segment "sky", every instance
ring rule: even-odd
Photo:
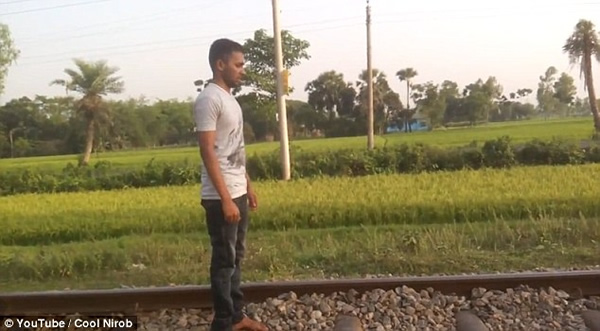
[[[209,46],[215,39],[225,37],[242,43],[259,28],[273,34],[272,0],[0,0],[0,22],[9,25],[16,47],[22,52],[18,61],[9,68],[4,95],[0,95],[0,104],[24,96],[32,98],[36,95],[65,96],[64,88],[50,85],[51,80],[67,77],[63,69],[74,68],[73,57],[88,60],[107,60],[110,65],[120,68],[118,74],[125,81],[125,92],[110,99],[120,99],[144,97],[149,100],[194,98],[197,94],[193,81],[211,77],[208,61]],[[534,102],[539,77],[551,66],[574,76],[579,96],[586,96],[578,67],[570,65],[568,56],[562,52],[562,46],[580,19],[588,19],[600,26],[600,0],[507,0],[503,1],[433,0],[406,1],[394,0],[371,0],[373,67],[385,72],[392,89],[400,94],[402,102],[406,101],[406,86],[394,76],[398,70],[412,66],[418,73],[414,83],[456,81],[460,88],[477,80],[495,76],[507,94],[521,88],[531,88],[534,92],[527,101]],[[360,72],[367,68],[366,33],[366,0],[280,0],[280,25],[294,36],[308,41],[310,58],[291,70],[290,85],[296,90],[288,98],[306,100],[305,85],[324,71],[333,70],[343,73],[346,81],[355,82]],[[600,63],[594,63],[595,85],[600,92]]]

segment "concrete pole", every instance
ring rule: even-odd
[[[280,133],[280,154],[282,169],[282,180],[289,180],[291,176],[290,165],[289,145],[288,138],[287,117],[285,93],[283,83],[283,62],[282,47],[281,32],[279,20],[280,16],[279,4],[279,0],[272,0],[273,18],[274,41],[275,55],[277,74],[277,97],[278,117]]]
[[[367,6],[366,11],[367,17],[366,21],[367,29],[367,69],[368,73],[367,77],[368,83],[368,143],[367,141],[368,149],[370,150],[374,149],[374,120],[373,81],[372,68],[371,45],[371,13],[369,0],[367,0]]]

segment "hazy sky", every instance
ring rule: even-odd
[[[0,98],[0,105],[16,97],[42,95],[65,95],[64,88],[48,85],[53,79],[66,77],[62,70],[74,66],[72,58],[78,57],[88,60],[107,59],[110,65],[118,66],[125,83],[126,92],[114,98],[141,97],[166,99],[195,97],[194,79],[211,77],[207,57],[210,43],[216,38],[227,37],[242,43],[247,38],[251,38],[254,30],[264,28],[272,35],[272,9],[270,0],[0,0],[0,22],[8,24],[21,54],[19,61],[9,69],[5,93]],[[453,1],[429,0],[410,1],[390,0],[372,0],[372,44],[373,66],[386,73],[393,88],[405,103],[405,87],[394,75],[400,69],[413,66],[418,72],[415,82],[454,80],[461,88],[479,78],[496,77],[507,93],[522,88],[536,89],[540,77],[550,65],[573,75],[581,96],[585,96],[578,69],[571,67],[561,48],[580,18],[590,19],[600,26],[600,0],[571,0],[543,1],[531,0],[479,1],[457,0]],[[366,69],[365,0],[281,0],[281,25],[295,36],[309,41],[311,58],[292,70],[290,83],[296,90],[291,98],[306,99],[305,84],[324,71],[333,69],[343,73],[347,81],[356,81],[361,70]],[[594,63],[596,88],[600,91],[600,64]]]

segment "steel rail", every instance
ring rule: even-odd
[[[562,290],[575,297],[600,296],[600,269],[591,271],[539,272],[445,276],[406,277],[387,278],[327,280],[320,280],[285,282],[246,283],[242,285],[247,302],[259,302],[271,297],[276,297],[285,293],[294,292],[299,296],[316,293],[328,295],[337,292],[346,292],[352,289],[360,293],[376,289],[391,290],[405,285],[418,291],[430,288],[443,293],[469,297],[473,288],[484,288],[488,290],[504,290],[524,285],[536,289],[552,287],[557,290]],[[102,313],[131,313],[164,309],[178,309],[185,308],[208,309],[212,307],[210,289],[208,285],[126,289],[50,291],[44,292],[21,292],[0,294],[0,315],[7,316],[11,315],[34,316],[45,314],[63,314],[77,313],[81,314]]]

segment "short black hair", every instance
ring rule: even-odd
[[[244,52],[243,46],[236,42],[226,38],[222,38],[217,40],[213,42],[210,48],[209,55],[209,62],[212,70],[215,70],[216,62],[219,60],[227,61],[230,55],[235,52]]]

